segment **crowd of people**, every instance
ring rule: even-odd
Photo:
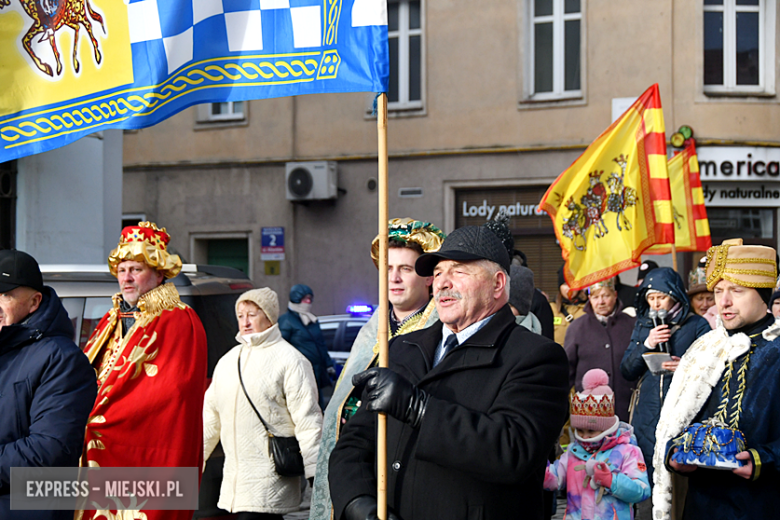
[[[278,294],[269,288],[250,289],[236,300],[237,344],[218,361],[210,385],[206,378],[206,334],[195,312],[182,301],[170,279],[181,271],[181,259],[168,252],[169,233],[149,221],[125,228],[107,263],[120,288],[82,353],[73,342],[72,324],[54,290],[45,286],[36,260],[21,251],[0,251],[0,411],[7,419],[0,427],[0,518],[97,520],[119,518],[112,510],[12,511],[9,496],[11,467],[202,467],[219,442],[226,456],[218,506],[244,520],[276,520],[299,507],[303,486],[312,486],[310,520],[377,520],[377,413],[387,415],[387,518],[397,520],[551,518],[560,492],[566,499],[565,519],[762,518],[776,509],[780,471],[780,305],[776,250],[732,240],[711,248],[690,275],[687,289],[678,272],[650,261],[641,264],[636,288],[625,285],[616,277],[573,291],[560,273],[558,292],[548,304],[503,218],[457,229],[448,236],[431,223],[405,218],[388,222],[389,367],[378,367],[378,311],[362,328],[338,380],[312,305],[314,289],[301,283],[291,287],[287,312],[281,315]],[[192,518],[192,511],[142,511],[138,519]],[[369,248],[378,267],[379,237]],[[335,384],[330,400],[323,399],[323,389]]]

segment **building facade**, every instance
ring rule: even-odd
[[[723,0],[646,2],[582,0],[516,0],[484,3],[461,0],[392,0],[388,3],[391,73],[388,134],[390,215],[431,221],[447,232],[460,225],[481,223],[504,205],[509,213],[519,249],[525,251],[539,287],[554,295],[557,269],[562,263],[549,217],[539,213],[536,205],[551,182],[639,95],[654,82],[660,85],[667,137],[683,124],[695,130],[714,242],[734,235],[778,247],[777,208],[780,203],[780,106],[775,89],[779,79],[777,0]],[[231,264],[246,270],[257,286],[271,286],[284,298],[292,283],[306,283],[315,290],[314,311],[319,314],[342,313],[348,304],[377,302],[377,274],[368,250],[377,229],[377,134],[371,94],[333,94],[196,106],[152,128],[124,133],[123,212],[126,220],[149,219],[167,227],[173,238],[172,246],[189,262]],[[287,197],[287,163],[330,160],[337,165],[338,189],[334,199],[290,202]],[[283,228],[283,260],[263,235],[263,228]],[[695,255],[680,255],[680,270],[690,267]]]

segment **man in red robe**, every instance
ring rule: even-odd
[[[97,373],[98,394],[87,424],[81,465],[88,467],[188,467],[203,468],[202,408],[207,376],[207,342],[202,323],[194,311],[182,302],[174,285],[163,281],[177,275],[182,268],[179,256],[169,254],[166,248],[171,236],[151,222],[141,222],[123,229],[118,247],[108,257],[109,271],[118,278],[120,292],[113,296],[113,308],[102,318],[84,350]],[[143,510],[121,518],[170,519],[190,519],[193,511],[161,511]],[[76,520],[112,520],[118,517],[111,510],[77,511]]]

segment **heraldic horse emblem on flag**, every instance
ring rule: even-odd
[[[101,63],[102,57],[97,41],[93,33],[91,22],[87,15],[100,24],[105,36],[106,30],[102,16],[91,7],[88,0],[19,0],[26,14],[33,20],[33,24],[22,38],[22,45],[38,69],[50,76],[54,77],[52,67],[40,59],[33,48],[33,40],[40,34],[37,44],[48,40],[56,61],[56,76],[60,76],[62,72],[62,64],[56,40],[56,33],[65,26],[69,27],[75,31],[73,42],[73,64],[75,72],[79,73],[80,65],[78,54],[78,49],[80,25],[84,27],[90,39],[94,52],[94,56],[97,64]],[[0,9],[10,5],[11,0],[0,0]]]
[[[626,208],[636,205],[637,201],[637,191],[632,187],[625,187],[624,180],[627,162],[627,157],[622,154],[612,160],[620,167],[621,173],[612,172],[606,180],[606,188],[601,180],[604,170],[595,170],[589,174],[589,186],[578,204],[571,195],[564,206],[571,212],[568,217],[564,217],[562,227],[562,234],[571,240],[576,249],[582,251],[586,249],[586,235],[589,228],[594,227],[594,237],[599,238],[603,237],[609,232],[604,219],[605,213],[616,213],[615,223],[618,231],[630,230],[632,225],[625,213]]]

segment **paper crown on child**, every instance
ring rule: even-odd
[[[583,392],[579,393],[572,393],[570,401],[571,424],[573,428],[603,431],[608,429],[615,424],[615,414],[614,393],[608,385],[609,377],[605,371],[600,369],[590,369],[582,378]]]
[[[744,435],[740,430],[728,427],[723,423],[714,419],[711,419],[702,423],[695,423],[685,429],[681,435],[672,441],[673,445],[679,448],[672,456],[672,460],[681,464],[732,469],[741,467],[744,463],[736,458],[737,454],[745,450],[746,442]]]

